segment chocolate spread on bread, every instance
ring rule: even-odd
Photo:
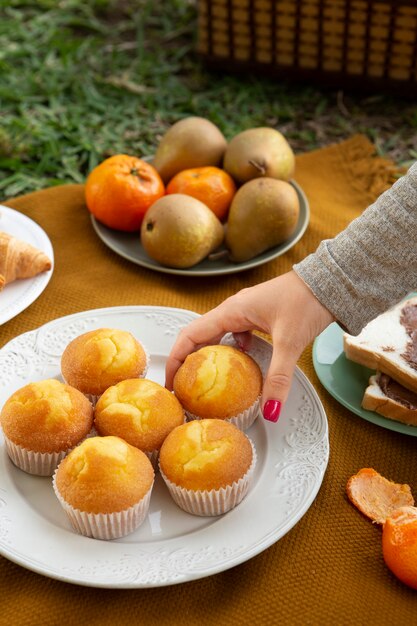
[[[405,406],[411,410],[417,410],[417,393],[410,391],[387,375],[381,373],[378,378],[378,383],[384,394],[389,398]]]
[[[405,352],[401,355],[413,369],[417,370],[417,304],[410,304],[402,309],[400,320],[411,340],[407,344]]]
[[[409,304],[404,307],[401,312],[400,321],[410,339],[407,344],[404,353],[401,355],[413,369],[417,370],[417,304]],[[417,393],[409,390],[394,380],[388,375],[380,373],[377,380],[378,384],[385,395],[389,398],[401,404],[411,410],[417,410]]]

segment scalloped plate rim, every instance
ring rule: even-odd
[[[212,559],[208,565],[178,575],[175,569],[168,580],[161,578],[148,581],[117,579],[112,569],[103,579],[95,580],[96,574],[75,572],[56,563],[52,568],[49,562],[40,562],[30,555],[13,550],[2,535],[2,515],[7,508],[4,471],[0,473],[0,553],[10,560],[28,569],[55,579],[86,586],[109,588],[144,588],[171,585],[198,579],[218,573],[246,561],[269,547],[283,536],[300,520],[310,507],[320,488],[328,462],[329,450],[327,417],[315,389],[302,371],[297,368],[294,379],[294,397],[288,403],[289,410],[295,404],[300,403],[302,411],[305,407],[300,402],[308,400],[309,404],[305,410],[306,420],[311,413],[318,424],[317,433],[312,434],[306,426],[307,433],[302,433],[307,440],[302,439],[303,446],[297,446],[297,436],[304,422],[289,415],[286,420],[273,424],[260,420],[250,429],[248,436],[265,443],[264,455],[266,465],[259,467],[258,482],[252,488],[246,499],[233,511],[212,521],[209,526],[190,531],[187,535],[187,545],[196,546],[201,550],[201,538],[210,539],[210,545],[220,541],[223,558]],[[181,315],[186,324],[199,315],[187,309],[165,307],[131,306],[109,307],[76,313],[52,320],[39,328],[20,335],[7,343],[0,351],[0,357],[23,349],[26,340],[47,336],[50,329],[54,338],[59,331],[58,326],[68,329],[68,322],[80,320],[93,320],[93,327],[100,327],[104,316],[115,316],[118,320],[122,314],[135,318],[135,325],[142,314],[153,316]],[[287,468],[292,478],[297,468],[307,472],[308,489],[301,492],[299,505],[278,523],[275,517],[268,517],[268,508],[264,504],[264,491],[270,494],[272,478],[269,473],[280,468],[284,478]],[[125,561],[129,559],[129,550],[134,555],[130,542],[100,542],[77,535],[63,525],[54,531],[58,537],[65,536],[67,542],[86,549],[80,551],[82,559],[86,559],[91,541],[95,546],[89,550],[95,552],[98,544],[104,560],[108,554],[123,554]],[[253,518],[255,507],[250,507],[249,500],[262,497],[259,507],[264,506],[264,520],[259,519],[258,525],[272,524],[268,532],[252,529],[248,547],[233,544],[246,523],[237,529],[233,524],[240,513],[248,521]],[[36,541],[36,531],[40,542],[45,540],[44,534],[48,532],[51,523],[35,516],[36,523],[31,536],[31,542]],[[161,540],[159,553],[162,559],[167,546],[180,546],[171,554],[175,554],[183,548],[182,536]],[[258,349],[263,359],[270,359],[271,345],[260,337],[255,337],[254,355]],[[142,546],[142,558],[147,554],[154,556],[157,550],[153,550],[152,542],[139,542],[134,543],[138,550]],[[8,466],[11,473],[24,485],[27,477],[16,468]],[[269,501],[274,507],[274,497],[280,501],[279,486],[278,481]],[[277,460],[273,454],[275,446],[282,446],[284,459]],[[316,450],[318,462],[315,467],[311,457]],[[0,459],[0,465],[9,462],[7,458]],[[288,464],[284,463],[286,454],[289,455]],[[3,398],[11,393],[2,391]],[[95,326],[94,315],[100,322]],[[289,442],[295,439],[294,448]],[[1,506],[2,494],[5,506]],[[4,446],[0,433],[0,444]],[[28,477],[37,481],[38,477]],[[222,537],[226,531],[226,541]],[[48,541],[53,540],[53,532]]]

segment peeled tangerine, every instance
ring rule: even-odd
[[[170,194],[156,201],[147,212],[141,228],[141,242],[148,255],[162,265],[174,268],[187,268],[197,264],[222,243],[224,232],[222,224],[210,209],[203,203],[193,197],[182,194]]]
[[[226,244],[230,252],[231,259],[236,262],[244,262],[271,248],[284,242],[294,233],[298,222],[300,208],[297,194],[293,186],[289,183],[271,178],[259,178],[246,183],[237,191],[231,203],[227,225]]]
[[[363,513],[374,522],[383,525],[382,536],[382,549],[384,560],[388,568],[404,583],[417,590],[417,509],[414,505],[414,499],[408,484],[398,484],[388,480],[371,468],[364,468],[349,479],[346,489],[349,500]]]
[[[398,509],[387,518],[383,527],[382,542],[382,548],[384,560],[389,569],[403,582],[414,589],[417,589],[417,508],[413,506],[405,506]]]

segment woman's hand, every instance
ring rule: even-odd
[[[283,275],[252,287],[244,289],[227,299],[217,307],[192,322],[181,331],[171,351],[166,366],[166,386],[172,390],[174,375],[188,354],[205,345],[218,343],[225,333],[232,332],[239,346],[244,350],[249,350],[251,339],[250,331],[255,330],[261,331],[270,335],[274,344],[270,366],[264,384],[261,404],[264,417],[271,421],[277,421],[282,405],[287,399],[290,389],[295,366],[304,348],[334,320],[332,314],[321,304],[310,290],[293,270]]]

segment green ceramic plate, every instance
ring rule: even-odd
[[[334,322],[316,338],[313,347],[313,362],[315,370],[319,379],[328,392],[339,402],[354,413],[366,420],[384,428],[408,435],[417,436],[417,427],[407,425],[394,421],[362,408],[361,403],[364,391],[367,386],[369,378],[373,371],[346,359],[343,349],[343,330]]]

